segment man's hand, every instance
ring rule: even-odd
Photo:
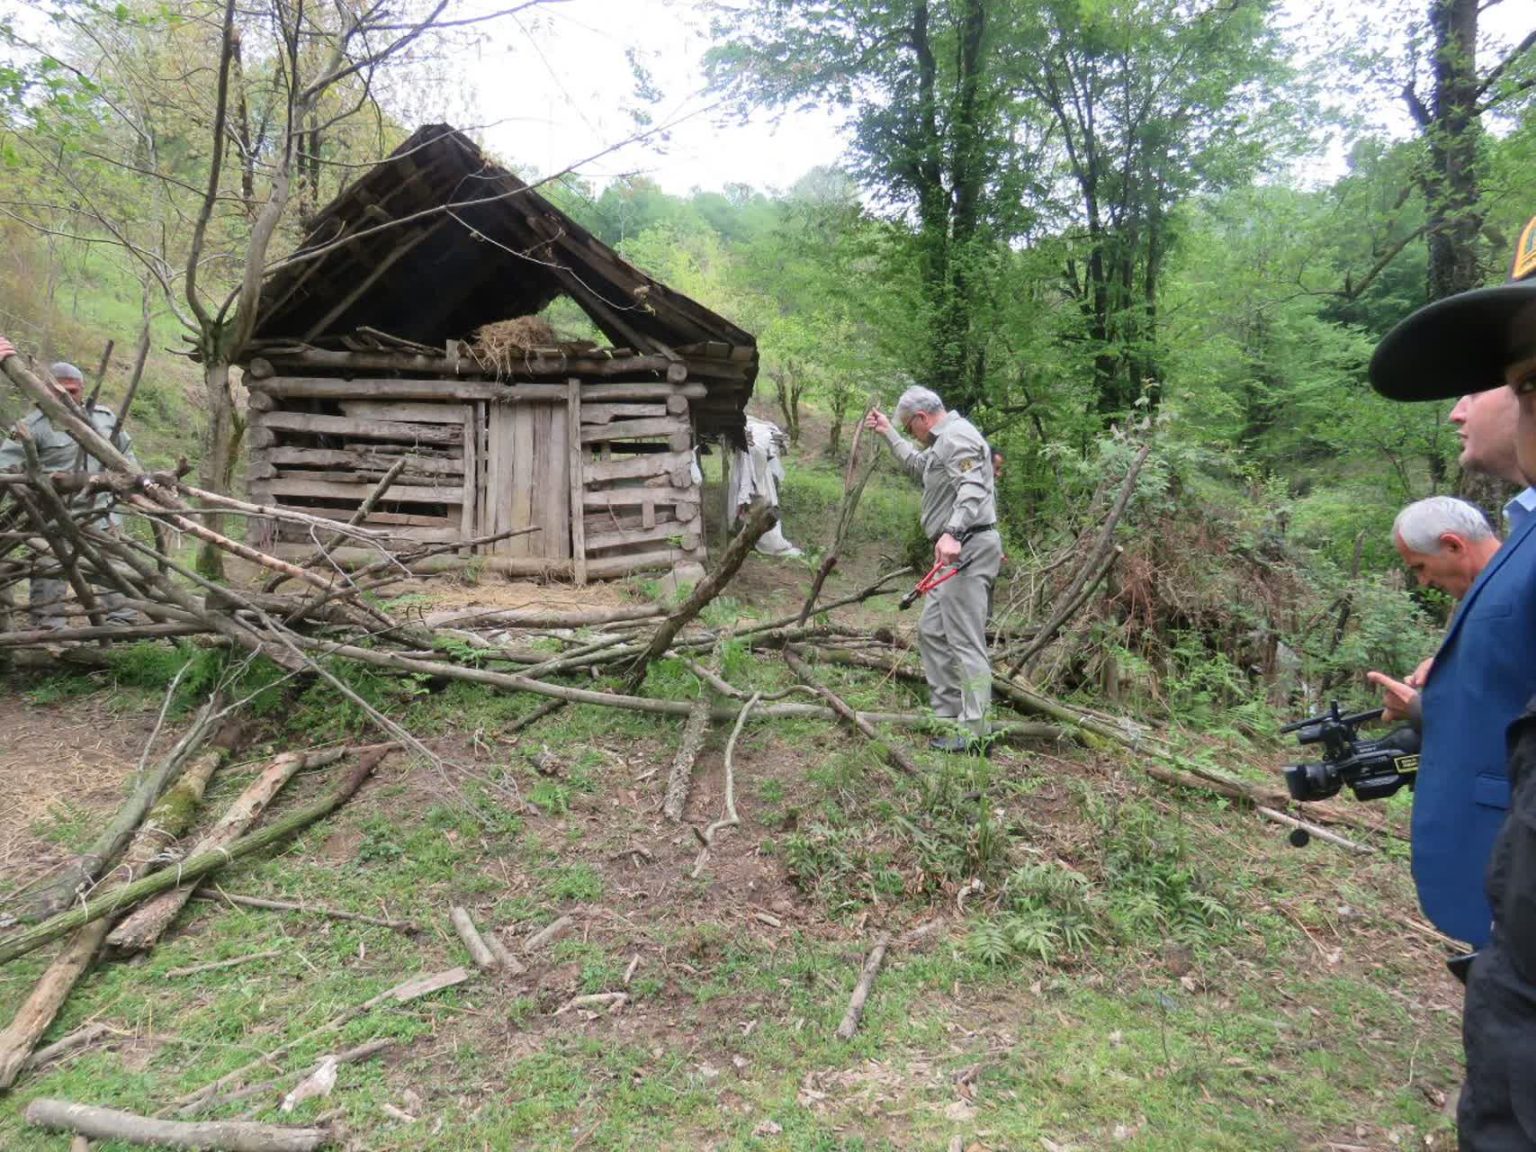
[[[882,435],[887,435],[892,425],[887,416],[878,409],[871,409],[865,420],[865,427]]]
[[[15,347],[6,337],[0,335],[0,362],[17,354]]]
[[[962,548],[961,542],[947,532],[940,536],[936,542],[934,554],[936,564],[948,566],[957,562],[961,554]]]
[[[1412,713],[1419,696],[1417,689],[1410,683],[1396,680],[1376,671],[1369,671],[1366,676],[1369,682],[1383,689],[1384,720],[1393,721],[1408,719]]]

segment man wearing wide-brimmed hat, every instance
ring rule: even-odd
[[[1423,689],[1423,748],[1413,815],[1413,871],[1421,905],[1438,928],[1481,949],[1469,969],[1463,1027],[1468,1073],[1457,1114],[1462,1149],[1478,1152],[1536,1148],[1536,517],[1526,517],[1472,585],[1437,655]],[[1393,400],[1431,400],[1507,387],[1517,400],[1516,451],[1520,472],[1528,482],[1536,479],[1536,222],[1534,218],[1521,234],[1508,283],[1447,298],[1420,309],[1386,336],[1373,357],[1369,375],[1375,389]]]

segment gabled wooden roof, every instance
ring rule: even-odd
[[[753,350],[745,380],[710,381],[710,408],[743,410],[756,368],[755,337],[641,272],[506,169],[488,160],[467,137],[447,125],[422,126],[385,161],[366,173],[319,213],[295,256],[314,250],[316,257],[280,268],[265,282],[253,344],[297,342],[336,349],[343,338],[364,326],[434,347],[466,337],[481,324],[539,312],[562,293],[576,302],[615,346],[663,356],[706,344]]]

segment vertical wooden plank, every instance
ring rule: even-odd
[[[489,407],[489,420],[486,492],[490,505],[484,518],[490,534],[499,533],[513,528],[515,519],[514,498],[515,421],[516,407],[508,405],[496,404]],[[498,555],[520,555],[514,549],[518,539],[499,541],[492,549]]]
[[[477,512],[477,530],[480,535],[488,535],[492,530],[493,516],[489,510],[493,502],[489,500],[489,491],[487,478],[489,463],[490,425],[491,417],[489,404],[476,403],[479,444],[478,459],[480,464],[479,471],[479,506]]]
[[[573,563],[574,582],[578,586],[584,586],[587,582],[585,546],[583,453],[579,442],[580,420],[580,400],[579,379],[573,378],[568,381],[567,410],[566,416],[567,430],[566,448],[569,472],[569,499],[571,527],[570,535]]]
[[[508,496],[510,512],[508,527],[516,531],[534,526],[534,485],[540,480],[535,471],[534,405],[519,403],[505,407],[511,418],[511,464]],[[529,533],[509,539],[509,554],[516,557],[538,557],[545,553],[538,536],[542,533]]]
[[[473,538],[476,533],[479,487],[477,462],[478,458],[479,430],[477,417],[479,404],[465,405],[463,436],[464,469],[461,531],[464,539]]]
[[[551,403],[544,406],[548,413],[548,435],[541,455],[544,461],[542,490],[544,494],[543,511],[548,548],[545,555],[562,560],[572,560],[571,519],[572,511],[571,492],[568,484],[563,482],[569,473],[568,452],[570,433],[568,404]]]

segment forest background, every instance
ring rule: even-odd
[[[1077,684],[1127,681],[1161,703],[1181,684],[1208,706],[1241,706],[1254,668],[1273,674],[1280,649],[1325,689],[1373,665],[1406,668],[1427,646],[1446,605],[1403,586],[1390,545],[1390,519],[1405,502],[1436,492],[1465,493],[1496,515],[1506,491],[1460,473],[1445,405],[1389,405],[1370,393],[1364,368],[1377,338],[1424,301],[1502,279],[1512,241],[1536,205],[1536,25],[1526,0],[1438,0],[1299,10],[1265,0],[790,0],[710,6],[710,113],[821,112],[849,129],[848,156],[770,191],[741,184],[679,196],[641,173],[593,180],[581,165],[549,174],[501,157],[632,262],[759,335],[763,361],[757,400],[789,430],[805,468],[840,460],[860,413],[910,380],[930,385],[978,424],[1007,459],[1001,506],[1019,560],[1080,533],[1145,437],[1156,442],[1129,517],[1134,539],[1099,612],[1053,674]],[[188,455],[215,488],[236,486],[242,418],[236,361],[263,273],[295,246],[306,218],[422,122],[494,123],[517,109],[483,106],[463,62],[490,43],[514,59],[537,60],[558,0],[532,0],[508,10],[410,0],[320,9],[267,0],[162,4],[63,0],[0,19],[0,330],[30,351],[96,366],[105,338],[118,342],[107,399],[143,373],[132,424],[150,462]],[[625,104],[640,148],[666,146],[666,83],[633,54]],[[552,318],[569,332],[580,323],[557,303]],[[0,419],[21,414],[7,395]]]

